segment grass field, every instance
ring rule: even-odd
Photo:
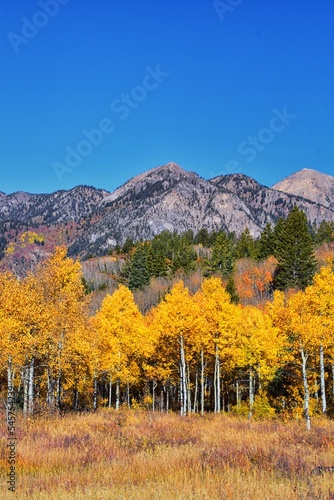
[[[307,432],[303,422],[251,421],[224,414],[186,417],[181,419],[178,415],[154,414],[138,410],[117,412],[101,411],[97,413],[69,415],[62,417],[40,417],[28,420],[18,419],[16,430],[17,444],[16,466],[17,470],[16,493],[7,492],[5,475],[9,472],[6,460],[6,427],[4,415],[1,421],[1,481],[0,498],[39,499],[144,499],[156,500],[207,499],[281,499],[334,499],[334,472],[315,473],[311,471],[318,466],[334,466],[334,422],[324,419],[314,420],[311,432]]]

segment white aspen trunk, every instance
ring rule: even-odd
[[[57,380],[57,408],[60,409],[61,403],[61,372],[59,369]]]
[[[325,384],[325,377],[324,356],[324,349],[322,344],[320,347],[320,381],[321,391],[322,409],[322,413],[326,415],[327,409],[326,399]]]
[[[170,412],[169,411],[169,385],[167,385],[166,390],[166,413]]]
[[[130,387],[128,382],[127,381],[127,387],[126,392],[127,404],[129,410],[130,408]]]
[[[53,377],[50,373],[50,369],[48,366],[47,371],[47,403],[50,408],[54,406],[54,390],[55,382]]]
[[[204,394],[205,396],[204,387],[204,354],[202,349],[201,352],[201,414],[203,417],[204,413]]]
[[[187,370],[187,402],[188,412],[191,413],[191,406],[192,408],[191,401],[191,394],[190,377],[189,364],[186,364]]]
[[[220,378],[220,362],[218,346],[216,343],[215,365],[215,374],[216,378],[215,389],[215,402],[216,400],[215,407],[215,412],[218,413],[221,411],[221,399]]]
[[[152,411],[155,412],[155,390],[157,386],[157,384],[154,380],[152,383]]]
[[[161,414],[164,410],[164,389],[166,388],[161,388],[160,395],[160,412]]]
[[[28,391],[28,413],[32,415],[34,408],[34,357],[32,357],[29,366],[28,370],[29,374]]]
[[[187,414],[187,400],[186,367],[185,359],[184,346],[184,342],[182,334],[180,337],[180,359],[181,381],[181,385],[182,383],[181,392],[182,397],[181,402],[181,416],[183,416]]]
[[[252,368],[250,368],[249,373],[249,419],[251,419],[253,410],[254,400],[254,380]]]
[[[97,409],[98,390],[98,386],[96,374],[94,374],[94,384],[93,401],[93,408],[95,412]]]
[[[183,373],[181,360],[179,364],[180,376],[180,388],[179,392],[180,406],[180,415],[183,416],[184,414],[184,409],[183,390]]]
[[[23,369],[22,375],[23,381],[23,414],[27,416],[28,410],[28,400],[29,380],[29,373],[28,366],[24,366]]]
[[[195,385],[194,400],[193,409],[193,413],[196,413],[198,405],[198,371],[196,368],[195,381]]]
[[[307,430],[311,431],[311,423],[309,411],[309,389],[307,377],[307,363],[308,355],[306,354],[305,353],[303,348],[301,346],[300,350],[302,359],[302,372],[304,391],[304,411],[306,422]]]
[[[119,410],[120,402],[120,381],[121,380],[117,379],[116,384],[116,405],[115,407],[117,411]]]
[[[108,403],[108,407],[111,408],[112,400],[112,380],[111,376],[109,382],[109,386]]]
[[[239,384],[239,380],[237,380],[236,383],[236,399],[237,409],[239,409],[240,403],[240,399]]]
[[[213,383],[214,389],[214,413],[217,413],[217,389],[216,385],[217,377],[217,361],[215,356],[214,371],[214,385]]]

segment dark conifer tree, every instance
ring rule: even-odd
[[[149,284],[150,280],[150,276],[148,271],[147,260],[147,250],[141,243],[136,249],[132,257],[130,262],[128,274],[129,280],[128,285],[131,290],[137,289],[141,289],[145,286]]]
[[[212,256],[208,264],[208,274],[212,274],[212,273],[217,271],[221,273],[223,277],[228,278],[233,272],[234,267],[233,248],[233,244],[231,240],[228,235],[224,232],[219,232],[216,237],[213,245],[212,252]]]
[[[244,258],[255,258],[256,256],[256,248],[254,240],[250,233],[250,232],[247,226],[246,228],[241,234],[239,239],[236,244],[235,251],[235,256],[237,259]]]
[[[305,213],[300,209],[295,206],[290,213],[282,227],[276,243],[276,257],[278,260],[278,265],[274,282],[274,287],[281,290],[289,288],[305,289],[312,281],[316,268],[316,260],[314,255],[312,238],[309,231],[308,222]]]
[[[271,255],[274,255],[274,231],[270,223],[267,223],[261,234],[259,239],[257,243],[258,248],[257,257],[258,260],[263,260],[267,258]]]
[[[232,275],[231,275],[226,286],[226,291],[229,293],[231,300],[232,303],[237,304],[239,303],[240,299],[236,288],[234,279]]]

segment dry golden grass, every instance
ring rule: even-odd
[[[19,419],[17,427],[18,448],[17,465],[17,496],[20,500],[87,499],[161,500],[202,499],[271,499],[334,499],[334,473],[328,472],[318,475],[311,472],[316,466],[334,466],[334,421],[314,420],[312,432],[306,431],[302,422],[281,423],[274,421],[250,421],[227,415],[190,416],[182,419],[177,415],[154,414],[137,410],[133,411],[101,411],[95,414],[70,415],[50,418],[43,417],[33,420]],[[6,438],[1,437],[1,498],[11,498],[14,493],[6,492],[5,475],[8,471],[4,454]],[[6,436],[6,425],[2,417],[1,436]]]

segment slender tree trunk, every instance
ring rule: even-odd
[[[251,420],[253,410],[254,400],[254,377],[252,368],[250,368],[249,373],[249,417]]]
[[[169,385],[167,385],[166,390],[166,411],[167,415],[169,411],[169,394],[170,388],[169,390]]]
[[[322,409],[322,413],[326,415],[327,409],[326,401],[325,382],[325,377],[324,356],[324,349],[322,345],[320,347],[320,381],[321,391]]]
[[[57,407],[59,411],[61,404],[61,392],[62,388],[61,379],[61,370],[59,370],[57,378]]]
[[[180,412],[181,416],[183,416],[187,414],[187,400],[186,367],[185,359],[184,346],[184,342],[182,334],[180,337],[180,360],[181,382],[181,407]]]
[[[214,386],[215,390],[215,413],[220,413],[221,409],[221,399],[220,378],[220,362],[218,346],[216,343],[215,364],[215,382]]]
[[[73,392],[73,402],[72,407],[73,411],[77,411],[78,409],[78,391],[77,387],[74,387]]]
[[[61,404],[61,398],[62,386],[61,382],[62,374],[61,366],[62,362],[62,352],[63,346],[64,332],[62,332],[61,337],[61,339],[58,344],[58,350],[59,348],[58,355],[58,366],[57,387],[57,406],[58,410],[60,410]]]
[[[164,394],[165,388],[161,388],[160,397],[160,412],[161,414],[164,410]]]
[[[23,380],[23,414],[27,416],[28,410],[28,401],[29,381],[29,371],[28,366],[24,366],[22,374]]]
[[[195,381],[195,385],[194,400],[193,409],[193,413],[196,413],[198,405],[198,371],[196,367]]]
[[[303,348],[301,346],[300,350],[302,359],[302,372],[304,391],[304,411],[306,422],[307,430],[311,430],[311,423],[309,409],[309,389],[307,377],[307,363],[308,355],[305,353]]]
[[[240,397],[239,384],[239,380],[237,380],[236,383],[236,400],[237,410],[239,409],[240,403]]]
[[[130,387],[129,382],[127,382],[126,396],[127,402],[127,406],[129,410],[130,408]]]
[[[97,377],[95,373],[94,375],[94,379],[93,384],[94,382],[93,402],[93,408],[95,412],[97,410],[98,398],[98,386]]]
[[[29,372],[28,399],[28,413],[32,415],[34,408],[34,357],[32,357],[28,368]]]
[[[155,390],[157,386],[157,384],[154,380],[152,383],[152,411],[155,412]]]
[[[54,406],[54,395],[55,381],[52,375],[49,366],[47,369],[47,403],[50,409],[51,408]]]
[[[118,412],[120,405],[120,381],[121,380],[117,379],[116,384],[116,409]]]
[[[191,413],[191,406],[192,408],[191,401],[191,394],[190,377],[189,364],[186,364],[187,370],[187,404],[188,412]]]
[[[204,413],[204,386],[204,353],[202,349],[201,352],[201,414],[203,417]]]
[[[334,364],[332,364],[332,393],[334,397]]]
[[[109,382],[109,386],[108,403],[108,407],[111,408],[112,400],[112,379],[110,376]]]

